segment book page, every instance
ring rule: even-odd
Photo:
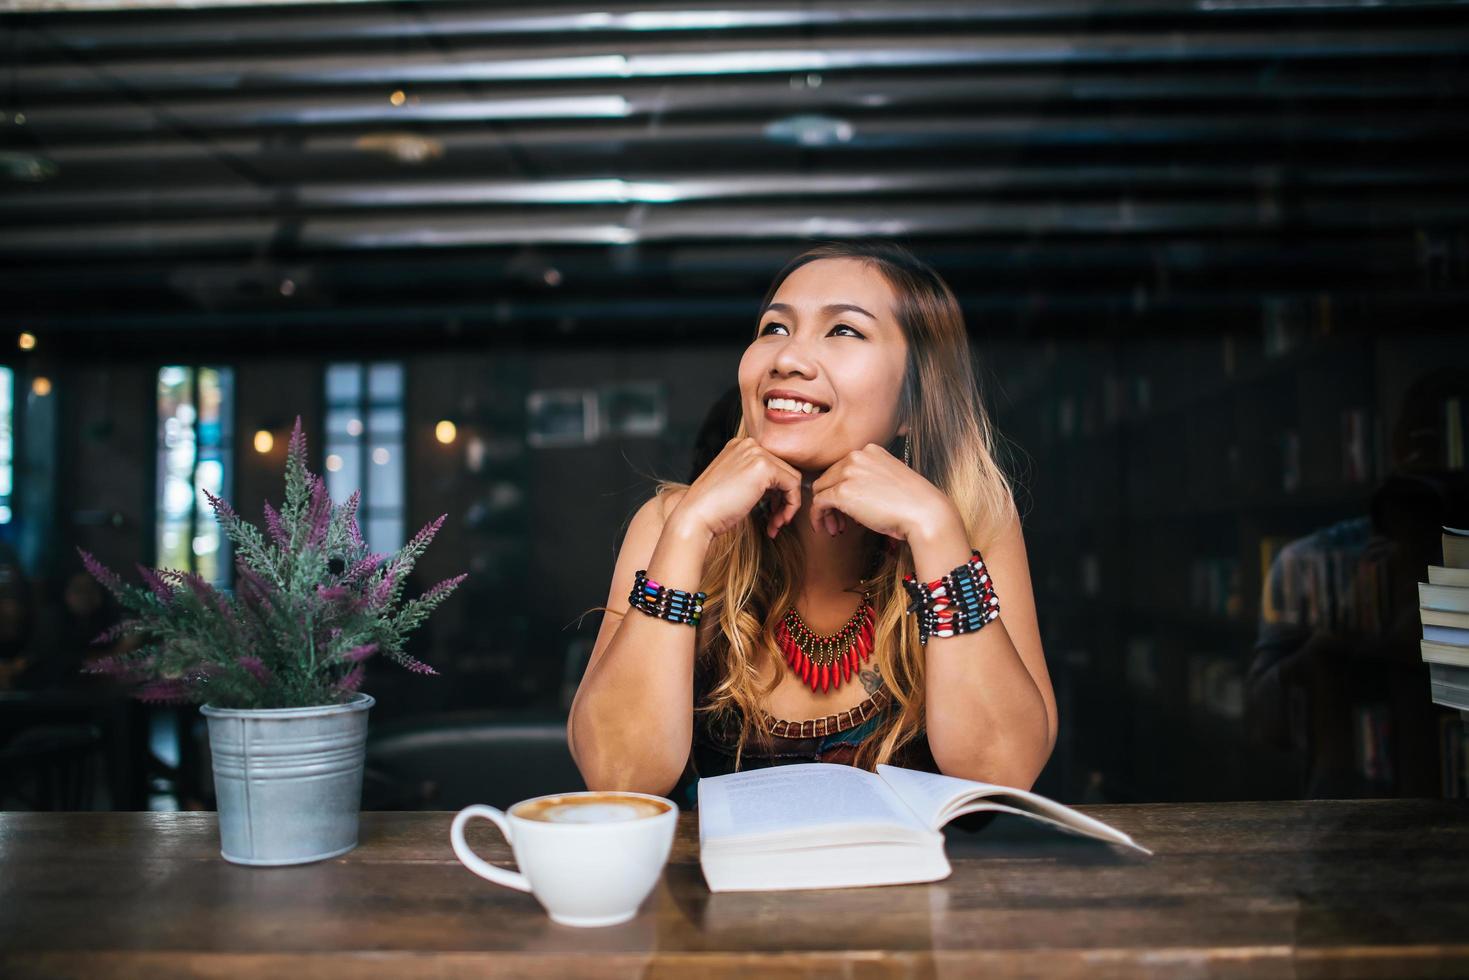
[[[1148,853],[1152,852],[1132,842],[1130,836],[1102,822],[1033,792],[933,773],[879,764],[876,771],[928,827],[937,830],[957,816],[981,810],[999,810],[1040,820],[1082,835],[1125,845]]]
[[[701,843],[855,824],[897,826],[922,833],[928,829],[892,790],[874,774],[850,766],[825,763],[797,763],[699,779],[697,794]]]
[[[879,764],[876,771],[883,779],[904,801],[925,825],[933,829],[941,828],[946,821],[942,816],[944,809],[956,799],[973,795],[986,795],[990,792],[1004,792],[1006,788],[998,785],[981,783],[923,771]]]
[[[1101,822],[1072,811],[1073,815],[1091,823],[1092,827],[1069,820],[1060,820],[1029,809],[1024,809],[987,799],[980,799],[957,806],[954,810],[945,812],[945,819],[950,820],[973,812],[992,811],[1013,814],[1046,824],[1066,833],[1104,841],[1131,848],[1152,856],[1153,851],[1136,843],[1127,835]]]

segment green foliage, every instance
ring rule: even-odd
[[[279,513],[265,504],[265,532],[240,517],[224,500],[208,494],[217,521],[234,546],[237,580],[233,592],[218,591],[196,574],[137,566],[144,586],[129,585],[85,551],[80,552],[86,568],[131,614],[97,639],[100,643],[135,635],[142,643],[128,652],[93,663],[86,670],[114,675],[147,701],[201,703],[234,708],[284,708],[345,702],[360,688],[368,658],[380,653],[416,673],[437,673],[405,652],[406,640],[467,576],[448,578],[413,600],[401,599],[405,580],[444,522],[442,515],[391,556],[369,553],[356,519],[360,492],[341,505],[332,504],[323,479],[308,470],[306,444],[298,416],[287,451],[285,500]]]

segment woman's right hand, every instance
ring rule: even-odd
[[[768,494],[775,500],[766,528],[767,536],[773,538],[780,528],[793,520],[801,505],[801,474],[797,469],[765,449],[753,437],[732,438],[690,486],[676,506],[674,515],[715,537],[737,527]]]

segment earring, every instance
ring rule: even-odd
[[[905,466],[911,467],[911,457],[910,453],[911,445],[911,438],[905,434],[904,438],[903,459]]]

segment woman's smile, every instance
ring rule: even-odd
[[[805,422],[810,419],[817,419],[832,410],[826,404],[800,397],[793,392],[773,391],[765,393],[765,417],[772,422],[786,423],[795,422]]]

